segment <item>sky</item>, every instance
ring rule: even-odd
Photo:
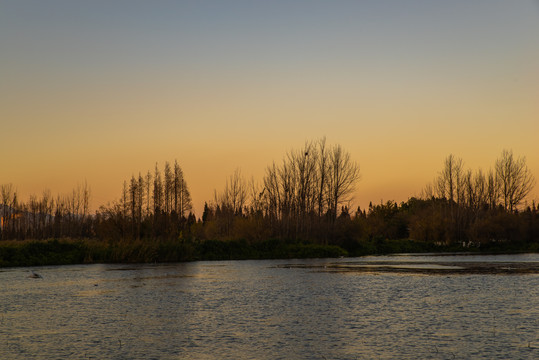
[[[87,181],[92,191],[92,206],[96,208],[120,198],[123,181],[177,159],[191,192],[196,213],[200,216],[205,201],[212,201],[214,190],[222,191],[226,180],[238,167],[245,177],[261,181],[267,166],[308,141],[326,137],[329,144],[340,144],[358,163],[362,172],[353,203],[362,206],[389,200],[402,201],[421,194],[421,190],[436,177],[449,153],[462,158],[466,168],[489,170],[504,148],[526,158],[529,169],[539,179],[539,0],[476,0],[434,1],[430,0],[324,1],[312,0],[238,1],[157,1],[0,0],[0,184],[12,183],[22,198],[48,190],[60,195]],[[528,199],[539,201],[538,185]]]

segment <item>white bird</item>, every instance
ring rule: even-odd
[[[30,270],[31,274],[29,277],[32,278],[42,278],[42,276],[41,275],[37,273],[32,270]]]

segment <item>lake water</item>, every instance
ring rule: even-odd
[[[493,256],[454,256],[416,255],[314,260],[196,262],[176,264],[137,265],[88,265],[0,269],[0,359],[325,359],[539,359],[539,254]],[[43,277],[31,279],[31,269]]]

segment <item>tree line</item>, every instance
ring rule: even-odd
[[[339,145],[329,146],[322,140],[306,143],[304,147],[287,153],[281,163],[269,165],[261,184],[245,180],[238,169],[228,179],[223,190],[215,195],[213,202],[206,203],[201,223],[194,224],[191,231],[199,239],[219,239],[223,240],[244,239],[252,244],[270,238],[338,245],[352,251],[365,245],[387,240],[409,240],[441,246],[481,246],[490,243],[503,244],[519,242],[539,243],[538,210],[534,202],[523,207],[524,201],[535,184],[535,178],[527,166],[525,158],[516,156],[505,149],[489,171],[465,169],[463,160],[450,154],[445,160],[442,169],[432,183],[426,185],[421,196],[412,198],[399,204],[393,201],[372,205],[367,209],[351,209],[352,197],[359,179],[359,167]]]
[[[183,172],[177,161],[172,164],[166,162],[162,171],[158,167],[125,181],[118,200],[100,207],[94,214],[88,213],[90,190],[86,184],[78,187],[70,194],[53,198],[47,190],[39,197],[33,196],[25,203],[19,201],[12,185],[1,186],[2,214],[1,239],[95,238],[112,242],[144,241],[149,242],[162,240],[194,243],[244,241],[248,246],[265,243],[268,239],[296,243],[300,242],[323,245],[337,245],[353,254],[397,250],[384,247],[387,240],[406,240],[410,243],[443,246],[487,246],[491,244],[526,243],[528,247],[539,247],[539,229],[538,210],[534,202],[526,206],[524,202],[535,184],[535,180],[524,159],[505,149],[489,171],[465,169],[463,160],[451,154],[446,158],[440,171],[432,183],[426,185],[421,195],[399,204],[391,201],[352,210],[353,198],[360,178],[359,165],[341,145],[329,145],[323,138],[306,142],[303,147],[287,152],[281,161],[269,164],[261,180],[246,179],[238,169],[228,177],[221,191],[215,191],[213,199],[206,202],[200,220],[192,212],[192,200]]]
[[[536,179],[528,168],[524,157],[515,157],[512,151],[504,150],[494,164],[494,168],[485,173],[480,169],[474,171],[470,169],[464,170],[463,160],[451,154],[445,160],[443,169],[435,180],[425,188],[424,193],[426,197],[445,199],[457,205],[464,205],[475,209],[488,208],[493,208],[497,206],[503,206],[506,211],[514,212],[534,187]]]
[[[45,190],[40,197],[31,194],[27,202],[20,201],[14,186],[10,184],[0,185],[0,239],[41,239],[70,237],[74,238],[81,237],[90,237],[94,235],[94,222],[89,210],[91,195],[90,186],[85,182],[68,193],[54,197],[49,190]]]
[[[137,178],[133,174],[130,181],[124,181],[121,198],[111,205],[101,206],[96,215],[96,235],[100,238],[124,239],[140,239],[177,238],[183,231],[187,231],[190,225],[196,222],[195,216],[192,212],[192,199],[183,172],[176,159],[173,166],[166,161],[162,172],[156,163],[153,174],[149,171],[143,176],[140,172]]]
[[[255,240],[270,237],[293,239],[311,239],[327,243],[330,239],[341,207],[350,203],[360,177],[358,164],[351,159],[351,155],[339,145],[327,146],[325,138],[320,140],[307,142],[301,149],[288,151],[280,164],[275,162],[268,166],[261,183],[256,183],[253,178],[248,183],[241,175],[241,171],[237,170],[227,180],[223,190],[215,194],[213,202],[205,203],[202,224],[195,229],[199,237],[210,238],[247,238]]]

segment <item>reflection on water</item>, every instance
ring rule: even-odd
[[[240,261],[153,265],[104,265],[45,267],[33,269],[43,278],[28,278],[30,268],[0,269],[0,359],[88,358],[133,359],[390,359],[400,358],[443,359],[461,358],[506,359],[510,358],[531,359],[539,358],[539,276],[536,271],[477,272],[460,270],[480,268],[535,269],[539,263],[539,255],[495,256],[400,256],[284,261]]]

